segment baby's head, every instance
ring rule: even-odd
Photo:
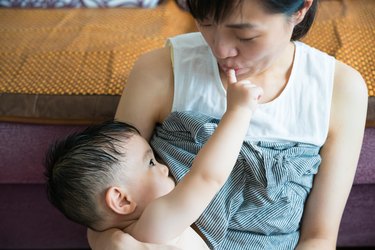
[[[114,227],[119,228],[124,228],[132,221],[137,220],[149,202],[170,192],[176,186],[173,180],[169,175],[169,171],[166,166],[156,161],[154,154],[148,142],[141,136],[135,127],[121,122],[111,121],[91,126],[79,133],[75,133],[52,145],[47,153],[45,165],[46,169],[45,175],[47,179],[47,193],[49,201],[68,218],[78,223],[99,231]]]
[[[107,227],[106,222],[108,214],[110,211],[105,204],[106,194],[109,188],[113,186],[117,186],[126,179],[124,168],[126,168],[126,156],[128,158],[126,144],[135,136],[140,137],[137,129],[129,124],[111,121],[98,125],[91,126],[79,133],[75,133],[60,141],[52,145],[47,153],[45,162],[47,182],[47,192],[48,198],[52,204],[56,207],[67,217],[76,222],[87,226],[95,230],[103,230]]]

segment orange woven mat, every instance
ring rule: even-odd
[[[339,60],[351,66],[359,71],[365,80],[368,87],[369,96],[375,96],[375,0],[328,0],[321,1],[316,21],[308,35],[302,40],[305,42],[336,57]]]
[[[172,0],[170,0],[153,9],[137,9],[133,8],[101,9],[0,9],[0,93],[45,94],[76,94],[91,94],[120,95],[130,71],[137,57],[144,52],[163,46],[167,37],[193,31],[194,23],[189,14],[179,9]]]
[[[50,9],[46,10],[30,9],[0,9],[0,93],[79,95],[95,94],[108,95],[120,95],[134,62],[139,55],[152,49],[163,46],[167,37],[196,30],[191,17],[176,6],[173,0],[170,0],[154,9]],[[338,59],[356,68],[363,76],[368,86],[369,96],[374,96],[375,74],[375,0],[326,0],[321,2],[316,23],[310,33],[303,41],[334,56]]]

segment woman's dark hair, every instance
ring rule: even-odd
[[[244,0],[186,0],[186,2],[188,9],[194,18],[199,21],[202,21],[208,17],[213,17],[213,20],[218,23],[226,18],[235,9],[242,4]],[[288,16],[292,15],[303,7],[305,3],[305,0],[258,0],[269,13],[282,13]],[[307,34],[312,25],[315,18],[316,13],[318,4],[318,0],[314,0],[311,7],[306,14],[303,20],[294,28],[291,40],[298,40]]]

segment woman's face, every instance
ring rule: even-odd
[[[237,75],[247,77],[255,75],[262,72],[279,60],[282,60],[281,56],[290,45],[290,40],[294,26],[292,19],[288,21],[288,17],[283,14],[271,14],[266,12],[257,0],[245,0],[242,5],[224,20],[217,25],[212,19],[207,19],[201,22],[197,22],[197,26],[208,44],[211,48],[214,55],[217,59],[220,70],[224,72],[232,68],[235,69]]]

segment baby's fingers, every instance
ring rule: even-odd
[[[253,98],[253,100],[256,100],[257,101],[262,97],[263,93],[263,89],[260,87],[256,85],[252,84],[249,86],[251,89],[251,94]]]
[[[233,69],[231,69],[227,71],[227,75],[228,81],[230,84],[236,83],[237,81],[236,75],[235,74],[235,70]]]

